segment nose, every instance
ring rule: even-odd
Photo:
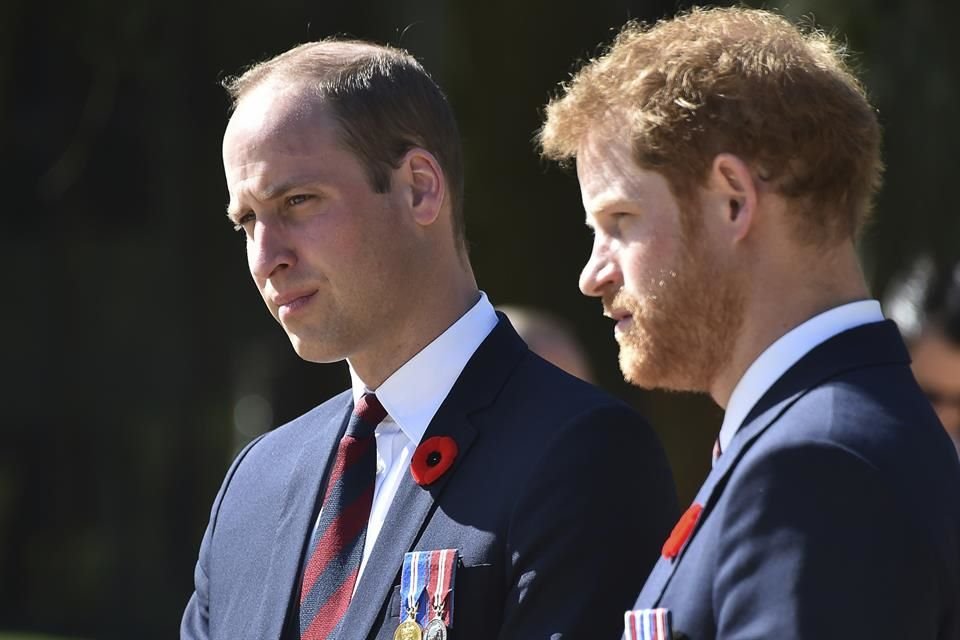
[[[288,240],[287,235],[280,224],[261,220],[257,220],[251,234],[247,239],[247,253],[249,269],[254,278],[261,281],[265,280],[290,267],[295,263],[296,255]]]
[[[599,297],[612,287],[618,290],[622,284],[621,279],[621,273],[613,257],[610,246],[601,239],[598,234],[594,239],[593,247],[589,258],[581,273],[579,281],[579,288],[584,295],[592,297]]]

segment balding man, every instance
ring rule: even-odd
[[[249,270],[266,304],[301,357],[312,362],[348,361],[353,387],[250,444],[237,456],[216,498],[196,569],[196,589],[182,620],[183,639],[295,638],[477,640],[589,638],[616,633],[619,612],[635,597],[634,575],[648,571],[675,514],[674,490],[663,452],[648,426],[628,407],[535,356],[477,287],[467,255],[463,219],[463,164],[456,124],[444,96],[419,64],[403,51],[366,43],[331,40],[303,45],[256,66],[228,84],[236,106],[224,136],[223,157],[230,198],[229,217],[246,238]]]

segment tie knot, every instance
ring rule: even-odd
[[[348,427],[348,434],[358,438],[368,437],[372,435],[377,425],[386,417],[387,413],[385,409],[377,398],[374,393],[365,393],[357,402],[354,411],[354,419]]]

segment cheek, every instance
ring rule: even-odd
[[[665,245],[653,242],[643,245],[638,245],[625,252],[621,262],[623,270],[625,285],[641,290],[648,290],[655,281],[662,279],[665,273],[673,269],[675,265],[674,255]]]
[[[338,200],[324,205],[323,209],[303,218],[293,230],[294,245],[300,254],[310,256],[311,262],[328,265],[332,268],[336,265],[349,263],[364,252],[368,246],[381,241],[378,236],[382,234],[382,220],[377,214],[377,200],[369,198],[349,197],[349,194]]]
[[[247,263],[250,276],[255,285],[262,295],[265,295],[264,291],[267,281],[266,279],[256,275],[256,271],[255,267],[256,263],[256,257],[254,253],[249,250],[253,245],[248,243]]]
[[[254,271],[256,256],[254,250],[254,245],[250,241],[246,241],[246,260],[249,272],[252,278],[256,281],[259,279],[254,275]],[[258,284],[259,287],[259,281]]]

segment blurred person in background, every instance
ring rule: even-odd
[[[554,315],[544,311],[523,306],[511,305],[501,305],[496,308],[507,317],[518,333],[532,351],[563,370],[587,382],[594,383],[592,371],[586,352],[571,328],[561,319]]]
[[[915,261],[906,274],[896,279],[884,301],[885,313],[897,324],[905,338],[910,352],[914,374],[960,454],[960,260],[938,267],[928,256]]]
[[[895,324],[883,317],[879,302],[869,296],[854,245],[881,179],[880,130],[875,112],[835,41],[819,31],[802,31],[775,13],[743,8],[698,9],[652,26],[629,24],[602,56],[586,64],[548,106],[540,140],[547,157],[574,161],[594,247],[579,281],[582,292],[600,299],[620,347],[620,365],[627,380],[641,387],[707,392],[725,411],[708,478],[668,539],[650,577],[637,574],[639,599],[626,618],[627,638],[760,639],[867,638],[945,640],[960,637],[960,463],[909,367],[909,356]]]
[[[403,50],[356,41],[328,40],[301,45],[256,66],[226,84],[235,104],[222,144],[231,220],[245,237],[249,270],[271,314],[281,324],[298,356],[312,362],[348,361],[352,388],[250,443],[235,459],[214,502],[195,572],[195,590],[181,622],[182,639],[372,639],[442,637],[447,626],[458,640],[584,638],[614,635],[620,612],[635,596],[633,575],[648,571],[676,513],[676,497],[665,456],[650,427],[631,408],[535,356],[477,286],[467,253],[463,214],[463,162],[456,122],[445,97],[420,64]]]

